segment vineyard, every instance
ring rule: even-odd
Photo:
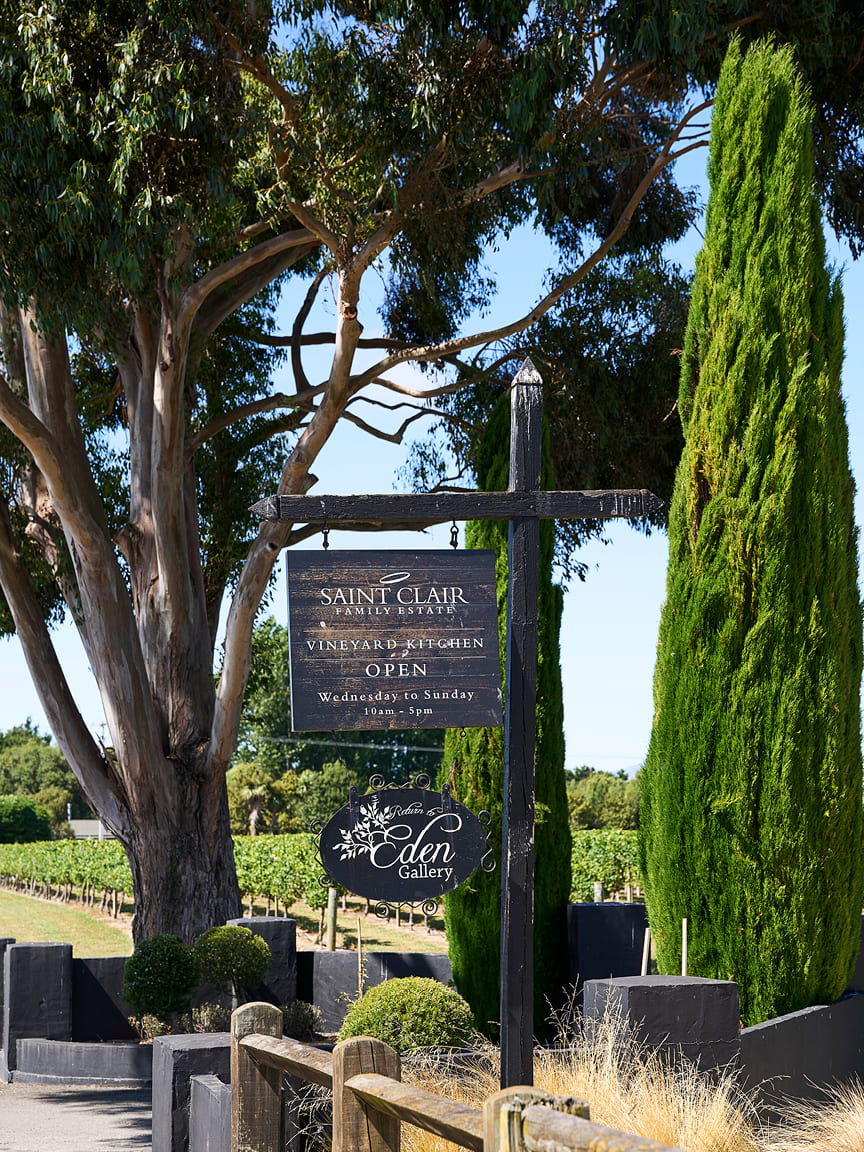
[[[132,890],[131,872],[122,846],[114,840],[60,840],[22,844],[0,844],[0,886],[23,894],[58,899],[64,902],[75,900],[117,914],[123,900]],[[249,908],[254,900],[264,901],[269,912],[271,901],[276,914],[300,901],[315,909],[323,909],[327,901],[327,889],[319,883],[321,868],[315,853],[315,837],[308,833],[277,836],[240,836],[233,838],[239,887]],[[641,887],[638,869],[637,833],[633,831],[585,830],[573,833],[571,901],[593,901],[593,883],[600,880],[608,893],[622,893],[627,885]]]

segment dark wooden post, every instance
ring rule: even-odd
[[[505,688],[504,795],[501,926],[501,1087],[533,1084],[533,891],[538,583],[539,521],[536,515],[510,519],[508,548],[509,584]],[[530,360],[526,360],[513,382],[511,400],[510,491],[539,490],[542,448],[542,380]]]

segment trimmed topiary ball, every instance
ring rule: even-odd
[[[231,925],[211,928],[196,939],[193,946],[193,952],[202,976],[218,986],[230,986],[239,1003],[246,998],[247,993],[259,985],[271,960],[271,950],[265,940],[244,926]]]
[[[351,1006],[338,1035],[339,1041],[356,1036],[370,1036],[381,1040],[400,1052],[422,1047],[459,1048],[471,1044],[476,1036],[471,1009],[465,1000],[453,989],[431,978],[408,977],[388,980],[369,990]]]
[[[172,1015],[187,1010],[191,996],[199,984],[198,967],[191,950],[177,935],[160,935],[141,941],[125,965],[123,998],[137,1016],[151,1015],[166,1023]]]

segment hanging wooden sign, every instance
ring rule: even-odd
[[[473,812],[451,798],[446,786],[442,794],[423,788],[386,788],[359,797],[353,788],[351,800],[328,821],[320,835],[320,856],[326,872],[337,883],[356,895],[383,903],[420,903],[437,898],[461,885],[480,866],[487,851],[486,830]]]
[[[503,721],[494,553],[485,550],[404,552],[341,551],[290,551],[286,552],[292,727],[295,731],[499,726]]]

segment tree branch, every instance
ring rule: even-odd
[[[290,267],[303,260],[320,246],[316,241],[307,245],[286,250],[254,265],[223,283],[222,290],[210,294],[196,313],[193,329],[195,338],[203,344],[227,316],[254,297],[258,292],[280,276]],[[227,284],[231,285],[230,291],[225,290]]]
[[[399,349],[406,348],[411,346],[409,342],[383,337],[377,338],[362,338],[357,341],[357,347],[363,349]],[[293,336],[273,336],[267,333],[247,331],[245,335],[254,342],[268,347],[290,347],[293,342]],[[302,347],[336,343],[336,332],[320,332],[300,336],[298,343]]]
[[[393,433],[388,433],[371,425],[360,417],[346,410],[343,414],[343,418],[375,437],[396,444],[401,444],[405,432],[409,426],[427,414],[425,411],[420,411],[405,419],[397,431]]]
[[[15,544],[8,506],[4,499],[0,503],[0,583],[10,609],[32,679],[52,732],[91,804],[98,810],[108,826],[120,837],[128,835],[128,807],[120,777],[99,750],[80,714],[60,665],[25,566]]]
[[[294,397],[280,393],[237,407],[214,418],[186,441],[186,456],[188,460],[208,440],[227,428],[249,417],[281,408],[294,408],[302,407],[304,410],[300,418],[304,418],[312,398],[322,393],[326,386],[322,384],[308,389]]]
[[[259,264],[289,249],[308,245],[314,248],[318,242],[318,238],[304,227],[261,242],[214,268],[186,289],[181,299],[180,309],[189,318],[193,317],[209,295],[222,285]]]
[[[303,326],[311,310],[321,284],[328,274],[328,270],[324,268],[318,272],[310,285],[303,302],[295,318],[290,341],[291,349],[291,359],[295,380],[295,390],[298,394],[302,391],[310,389],[310,385],[303,368],[300,344]]]
[[[62,452],[54,436],[24,402],[18,398],[9,386],[4,376],[0,373],[0,419],[30,453],[43,476],[66,529],[85,547],[98,548],[105,545],[106,535],[87,513],[80,502],[68,500],[62,501],[62,513],[58,503],[58,495],[66,490],[68,455]]]
[[[673,152],[672,147],[692,118],[711,105],[710,100],[690,110],[682,119],[635,190],[614,226],[594,252],[573,272],[566,276],[526,315],[508,325],[433,345],[419,346],[396,352],[353,379],[355,392],[378,379],[382,374],[398,364],[410,361],[426,362],[439,359],[479,345],[493,343],[525,330],[551,309],[558,300],[584,278],[607,254],[628,228],[635,212],[655,178],[671,163],[694,149],[707,146],[707,141],[699,141]],[[416,393],[405,389],[407,395],[437,395],[443,392]]]

